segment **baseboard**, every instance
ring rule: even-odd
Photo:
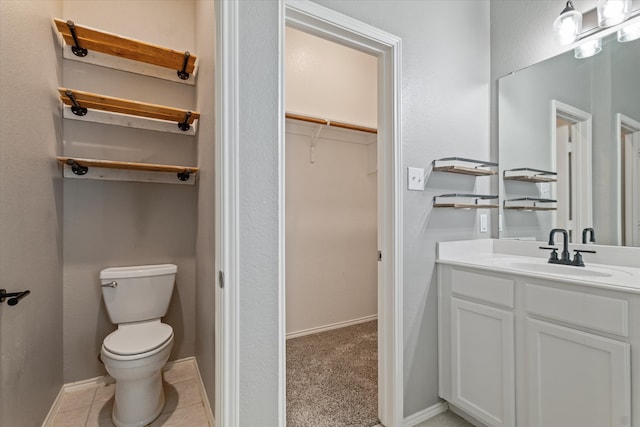
[[[50,426],[53,420],[53,416],[57,413],[65,389],[63,384],[60,389],[43,422],[41,427],[45,427]]]
[[[211,408],[210,405],[205,386],[204,385],[197,361],[197,359],[193,356],[193,361],[197,374],[203,396],[203,403],[211,427],[215,427],[215,417]]]
[[[441,401],[421,411],[415,413],[407,417],[403,421],[403,427],[412,427],[417,425],[448,410],[449,406],[446,401]]]
[[[474,426],[479,427],[488,427],[487,424],[486,424],[479,420],[475,417],[469,414],[455,406],[451,404],[449,404],[449,410],[460,417],[464,419],[468,422]]]
[[[295,338],[318,333],[340,328],[351,326],[370,321],[377,320],[378,316],[375,313],[374,315],[362,317],[361,318],[345,321],[327,325],[311,328],[286,334],[286,339]]]

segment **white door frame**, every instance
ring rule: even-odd
[[[551,144],[554,167],[558,173],[557,191],[558,207],[556,222],[557,226],[573,230],[571,242],[580,242],[580,232],[587,227],[593,227],[592,178],[592,115],[572,106],[552,99],[551,108]],[[565,181],[561,179],[561,171],[560,164],[565,162],[568,152],[566,146],[561,152],[556,135],[556,121],[558,116],[574,122],[577,135],[572,145],[572,151],[575,162],[571,172],[574,186],[572,192],[573,217],[570,224],[566,224],[566,219],[560,217],[568,209],[561,209],[560,198],[568,192]]]
[[[622,238],[625,234],[626,245],[630,245],[629,242],[633,242],[633,233],[628,230],[622,228],[622,217],[624,216],[628,229],[628,221],[633,222],[633,209],[632,203],[625,203],[626,211],[623,211],[623,198],[627,198],[633,189],[626,187],[627,195],[622,194],[622,183],[625,178],[621,173],[624,161],[623,154],[630,153],[633,151],[633,144],[625,141],[622,132],[623,128],[633,133],[640,132],[640,122],[633,119],[622,114],[618,113],[616,116],[616,139],[617,161],[617,168],[618,172],[616,193],[618,209],[617,234],[617,245],[621,245],[623,240]],[[633,182],[633,178],[629,179]],[[623,145],[625,149],[623,152]]]
[[[379,403],[378,408],[380,421],[387,427],[401,427],[403,420],[403,404],[402,273],[402,217],[401,212],[402,196],[400,116],[401,96],[401,39],[371,26],[309,1],[301,0],[285,0],[285,19],[287,25],[378,57],[378,177],[379,247],[383,254],[378,277],[378,311],[379,333],[378,352],[379,356],[378,377]],[[284,329],[285,309],[284,292],[280,292],[280,324]],[[279,401],[281,411],[286,414],[286,401],[285,390],[280,390]],[[281,334],[280,353],[285,354],[285,339]],[[280,180],[279,194],[284,194],[284,180]],[[285,152],[280,150],[280,163],[284,166]],[[284,241],[284,227],[280,227],[280,240]],[[280,209],[280,215],[284,218],[284,203]],[[284,367],[280,377],[284,382],[285,374]],[[284,291],[284,277],[280,285]]]

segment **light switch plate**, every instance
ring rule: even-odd
[[[480,222],[479,229],[480,233],[486,233],[488,230],[488,218],[487,214],[481,214],[480,217]]]
[[[425,170],[421,168],[409,167],[408,170],[408,190],[424,191],[424,178]]]

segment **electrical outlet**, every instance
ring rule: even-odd
[[[408,190],[424,191],[424,176],[425,172],[424,169],[420,168],[408,167]]]
[[[486,233],[488,230],[488,218],[487,214],[481,214],[480,216],[480,220],[479,229],[480,233]]]

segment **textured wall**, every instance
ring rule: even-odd
[[[61,174],[53,157],[60,152],[62,140],[61,122],[55,92],[61,78],[61,69],[51,27],[51,18],[60,14],[62,1],[33,2],[2,0],[0,4],[0,94],[0,287],[12,291],[30,289],[31,293],[17,305],[0,304],[0,427],[33,427],[41,425],[62,384],[62,190]]]
[[[176,286],[165,321],[174,328],[175,338],[171,359],[193,356],[195,349],[195,251],[197,187],[165,184],[100,181],[65,179],[64,187],[64,381],[69,382],[106,374],[96,357],[105,336],[115,328],[108,318],[99,287],[99,271],[105,267],[162,263],[175,263],[178,267]],[[80,0],[64,0],[61,19],[73,19],[77,23],[179,50],[195,51],[195,3],[191,1],[167,0],[154,5],[147,1],[101,0],[88,2]],[[197,141],[194,137],[69,120],[64,120],[64,155],[155,163],[193,165],[197,163]],[[107,95],[189,109],[195,108],[196,87],[135,74],[64,60],[63,65],[63,86]]]
[[[195,354],[211,408],[214,408],[215,374],[215,342],[214,325],[215,316],[214,293],[215,289],[214,240],[215,199],[214,194],[214,150],[215,146],[214,133],[214,107],[215,103],[214,86],[215,15],[214,2],[209,0],[196,0],[196,46],[200,61],[197,90],[198,110],[201,114],[201,118],[198,131],[198,158],[199,172],[196,249],[196,285]]]
[[[286,205],[285,209],[286,261],[286,334],[357,319],[377,314],[377,174],[367,174],[367,145],[352,143],[320,137],[316,143],[316,163],[310,163],[310,136],[292,133],[288,130],[286,134]]]

